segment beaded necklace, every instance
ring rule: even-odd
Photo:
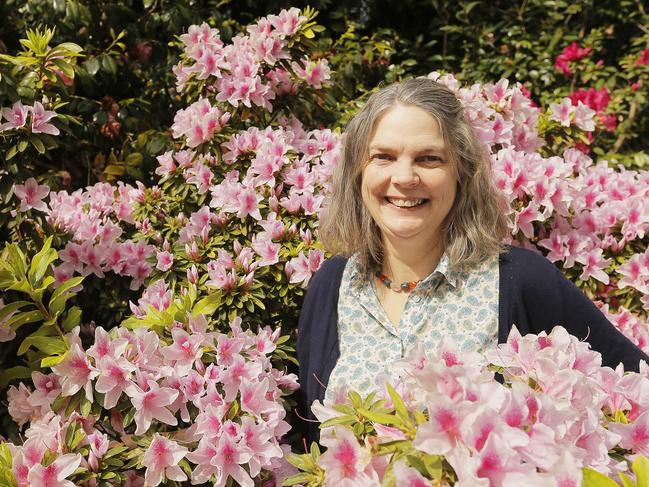
[[[386,276],[380,271],[376,271],[375,275],[384,285],[390,289],[395,292],[409,292],[416,288],[416,287],[422,280],[414,281],[407,281],[400,284],[394,283]]]

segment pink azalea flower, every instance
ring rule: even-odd
[[[167,251],[162,252],[158,251],[156,254],[157,262],[156,268],[163,272],[165,272],[169,270],[173,264],[173,254]]]
[[[105,394],[104,399],[104,408],[109,409],[115,407],[121,395],[128,387],[132,386],[131,375],[136,369],[136,366],[123,357],[115,357],[112,355],[106,355],[97,360],[98,377],[94,388],[99,392]]]
[[[584,265],[580,277],[584,281],[592,277],[605,284],[609,284],[609,275],[604,271],[610,265],[610,259],[605,259],[603,256],[603,250],[600,248],[595,248],[588,252],[580,254],[577,258],[577,261]]]
[[[279,261],[279,253],[281,246],[279,243],[273,243],[272,241],[261,239],[257,239],[252,242],[252,247],[261,258],[258,262],[259,267],[273,265]]]
[[[641,454],[646,456],[649,455],[649,410],[647,410],[633,421],[629,424],[613,423],[609,423],[609,430],[620,435],[621,439],[619,445],[623,448],[631,450],[635,453]]]
[[[571,116],[575,110],[570,99],[570,98],[565,97],[560,104],[551,104],[550,107],[551,113],[550,120],[558,121],[561,125],[565,127],[569,127],[571,122]]]
[[[20,200],[20,206],[19,211],[24,212],[33,209],[44,212],[48,210],[46,203],[42,201],[49,193],[50,191],[49,187],[45,185],[39,185],[34,178],[29,178],[24,185],[14,185],[14,193]]]
[[[76,342],[67,353],[66,357],[62,362],[51,368],[61,379],[62,392],[63,396],[71,396],[83,388],[88,401],[93,401],[93,394],[92,381],[98,374],[95,368],[91,365],[85,352]]]
[[[283,10],[277,15],[272,15],[268,16],[268,20],[276,30],[279,33],[285,36],[290,36],[294,34],[299,30],[300,24],[306,20],[305,16],[300,15],[301,13],[300,9],[293,7],[287,10]]]
[[[31,109],[32,115],[32,124],[31,129],[33,133],[44,133],[52,135],[59,135],[60,132],[58,128],[52,124],[48,122],[57,115],[55,111],[46,111],[40,102],[35,102],[33,108]]]
[[[216,444],[216,451],[210,462],[213,466],[217,467],[217,478],[213,485],[216,487],[223,487],[231,476],[241,487],[254,487],[254,482],[247,471],[241,465],[248,463],[252,457],[253,453],[248,447],[236,441],[228,434],[223,434],[218,440]]]
[[[192,471],[191,481],[193,485],[203,484],[209,481],[212,476],[218,473],[218,468],[210,462],[216,455],[218,450],[212,438],[204,436],[200,440],[197,449],[187,454],[187,459],[197,466]]]
[[[403,461],[399,461],[394,464],[393,471],[396,482],[396,485],[407,487],[430,487],[430,482],[414,468],[407,466]]]
[[[8,411],[12,419],[21,427],[27,422],[35,419],[41,415],[39,406],[32,405],[29,401],[31,391],[26,387],[24,383],[20,382],[17,389],[15,385],[11,385],[7,391]]]
[[[371,458],[369,450],[360,446],[352,431],[342,427],[334,427],[327,435],[321,435],[321,444],[327,448],[326,452],[318,459],[318,464],[327,471],[327,484],[343,487],[355,487],[361,485],[369,487],[379,487],[380,483],[377,474],[369,467]]]
[[[262,220],[258,204],[263,198],[252,188],[244,189],[238,194],[237,198],[238,208],[237,217],[243,220],[248,214],[257,220]]]
[[[189,372],[195,362],[200,359],[203,353],[202,343],[205,337],[200,334],[195,334],[191,335],[181,328],[174,328],[172,331],[173,342],[170,346],[161,348],[161,352],[167,363],[173,363],[180,374],[184,376]]]
[[[596,114],[596,112],[584,104],[580,101],[574,111],[574,115],[573,120],[574,125],[583,130],[589,132],[595,131],[595,124],[594,117]]]
[[[533,221],[543,221],[543,217],[538,208],[537,204],[531,201],[526,207],[515,214],[515,221],[513,233],[514,235],[520,229],[527,238],[532,238],[534,235]]]
[[[65,479],[69,476],[77,469],[80,464],[82,459],[81,455],[75,454],[66,454],[59,457],[47,467],[38,464],[31,468],[28,475],[28,479],[30,483],[30,487],[75,487],[74,482]]]
[[[108,435],[95,430],[92,434],[88,435],[86,438],[90,447],[90,450],[88,458],[88,463],[91,469],[96,472],[99,471],[99,460],[107,453],[109,446],[109,442]]]
[[[44,414],[49,411],[52,403],[61,392],[61,387],[57,375],[52,373],[46,375],[34,370],[31,376],[35,389],[28,399],[29,404],[35,407],[40,407]]]
[[[204,194],[210,189],[213,176],[213,174],[209,167],[200,162],[196,162],[193,167],[185,171],[185,178],[187,183],[196,185],[199,194]]]
[[[267,394],[269,390],[269,383],[267,377],[260,381],[253,381],[242,379],[240,387],[241,401],[241,409],[253,415],[261,417],[264,414],[277,410],[278,406],[276,402],[267,400]]]
[[[168,151],[163,154],[156,157],[159,165],[155,170],[155,174],[162,176],[167,175],[177,169],[172,156],[172,151]]]
[[[23,105],[19,99],[13,104],[12,108],[2,108],[2,116],[8,121],[0,126],[0,132],[25,126],[29,112],[30,107]]]
[[[159,485],[165,478],[171,480],[180,482],[187,480],[187,476],[178,464],[188,453],[188,449],[179,445],[174,441],[167,438],[156,432],[149,447],[145,453],[141,464],[146,467],[145,478],[146,484],[152,487]]]
[[[135,433],[137,435],[143,435],[149,428],[154,418],[163,423],[174,426],[177,424],[177,418],[165,407],[172,404],[180,392],[169,387],[159,387],[156,381],[152,380],[147,381],[148,388],[145,392],[141,388],[134,384],[127,388],[126,390],[136,411],[134,419],[137,426]]]
[[[416,438],[413,442],[414,447],[427,453],[435,455],[443,455],[450,451],[461,437],[460,426],[466,411],[461,407],[442,395],[430,397],[427,409],[429,413],[429,421],[419,427]]]

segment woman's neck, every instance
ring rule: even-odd
[[[437,266],[443,254],[443,249],[440,240],[435,244],[420,245],[415,242],[400,242],[394,246],[394,242],[384,241],[383,268],[383,272],[393,281],[399,283],[410,281],[417,281],[423,279],[431,273]]]

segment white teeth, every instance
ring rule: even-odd
[[[424,201],[423,199],[409,200],[401,199],[397,199],[387,198],[388,201],[392,204],[399,207],[412,207],[417,206],[423,203]]]

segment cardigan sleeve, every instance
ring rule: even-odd
[[[345,258],[337,256],[326,261],[311,279],[300,313],[296,346],[299,365],[299,381],[300,387],[297,393],[297,408],[300,418],[297,426],[308,441],[319,438],[319,425],[312,413],[310,407],[314,400],[324,398],[325,388],[332,369],[339,356],[339,349],[337,329],[337,307],[340,283],[346,262]]]
[[[509,259],[505,267],[506,271],[500,277],[505,280],[500,290],[509,294],[503,298],[510,303],[506,314],[510,325],[516,325],[523,334],[530,333],[549,332],[555,325],[563,326],[571,334],[582,340],[587,340],[592,349],[602,353],[602,365],[615,368],[621,362],[626,370],[638,371],[640,360],[649,361],[649,357],[644,353],[611,324],[593,302],[586,296],[551,263],[544,257],[523,249],[512,248],[505,259]]]

